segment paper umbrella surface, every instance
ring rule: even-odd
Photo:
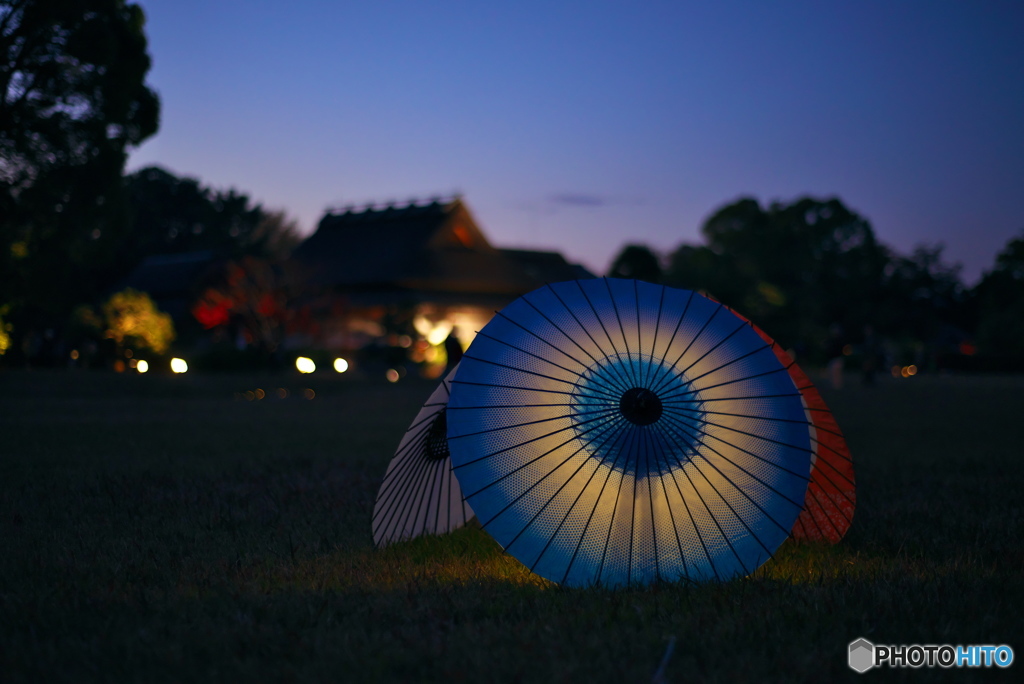
[[[853,461],[842,432],[831,411],[813,383],[797,364],[793,358],[770,337],[756,326],[752,324],[756,332],[769,344],[781,363],[785,366],[802,398],[807,415],[812,449],[810,482],[805,497],[804,508],[794,525],[791,533],[794,539],[838,543],[847,532],[852,522],[856,504],[856,491]]]
[[[454,474],[483,527],[510,553],[538,575],[573,586],[645,584],[659,579],[704,581],[748,574],[761,565],[788,536],[804,506],[813,453],[804,400],[778,356],[750,325],[727,308],[696,293],[629,280],[599,279],[552,284],[521,297],[496,315],[477,336],[454,375],[447,413],[448,441]]]
[[[440,534],[462,527],[474,514],[464,499],[458,481],[452,474],[448,449],[446,411],[452,378],[457,370],[456,366],[431,395],[406,432],[387,470],[376,500],[372,521],[372,535],[377,547],[426,534]]]

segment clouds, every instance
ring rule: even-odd
[[[551,195],[547,198],[547,202],[556,206],[579,207],[600,207],[605,206],[611,203],[611,198],[596,194],[566,192]]]

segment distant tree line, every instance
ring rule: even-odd
[[[0,357],[16,361],[69,334],[81,336],[91,329],[121,345],[121,326],[108,323],[116,311],[150,311],[143,292],[115,297],[129,275],[146,257],[203,250],[216,254],[225,264],[244,259],[275,261],[299,242],[296,227],[282,212],[266,210],[240,191],[212,189],[154,166],[124,175],[128,152],[158,131],[160,99],[144,82],[150,66],[141,7],[123,0],[0,0]],[[165,348],[168,334],[163,318],[153,312],[153,327],[161,335],[128,337],[135,340],[160,339],[156,347]]]
[[[642,245],[627,245],[613,261],[609,276],[635,278],[704,292],[744,313],[782,344],[816,363],[826,360],[830,339],[840,335],[854,354],[865,340],[877,335],[884,340],[887,353],[894,362],[914,362],[934,366],[1024,370],[1024,236],[1011,239],[979,283],[973,288],[965,287],[958,266],[944,262],[942,246],[919,246],[909,255],[901,255],[878,240],[869,222],[838,200],[805,197],[788,204],[774,202],[766,207],[747,197],[716,210],[702,225],[703,244],[684,244],[663,257]]]

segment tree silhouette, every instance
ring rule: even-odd
[[[614,260],[608,274],[609,277],[634,279],[655,283],[660,283],[662,278],[662,269],[659,259],[650,248],[642,245],[627,245]]]
[[[157,131],[159,104],[156,94],[143,83],[150,66],[142,9],[121,0],[0,0],[0,297],[13,306],[11,318],[50,320],[64,316],[71,306],[97,290],[98,275],[111,260],[116,239],[125,227],[121,177],[128,150]]]
[[[1019,361],[1024,358],[1024,234],[1011,239],[997,256],[994,268],[986,273],[975,289],[974,294],[979,317],[978,332],[978,351],[1003,359],[1015,358]]]
[[[752,198],[743,198],[714,212],[701,228],[708,246],[683,246],[672,255],[667,276],[668,284],[706,290],[715,298],[743,312],[786,346],[799,343],[821,348],[831,325],[839,324],[850,330],[859,330],[873,321],[876,303],[882,298],[886,251],[878,243],[869,223],[835,198],[821,200],[805,196],[790,204],[774,203],[764,209]]]

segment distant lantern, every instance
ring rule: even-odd
[[[300,373],[306,374],[313,373],[316,369],[314,361],[307,357],[298,357],[295,362],[295,366]]]
[[[173,372],[177,374],[182,374],[188,371],[188,363],[183,359],[175,357],[171,359],[170,363],[170,367]]]
[[[348,362],[343,358],[338,357],[334,361],[333,366],[335,371],[339,373],[343,373],[347,371],[349,367]]]

